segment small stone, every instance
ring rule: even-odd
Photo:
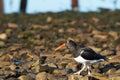
[[[105,73],[109,74],[113,74],[116,70],[116,68],[112,68],[110,69]]]
[[[88,80],[88,78],[87,77],[83,77],[79,75],[71,74],[72,75],[68,75],[68,80]]]
[[[5,42],[1,41],[0,42],[0,47],[1,47],[5,46]]]
[[[108,34],[112,36],[112,38],[113,36],[115,40],[119,38],[118,32],[112,31],[111,30]]]
[[[23,75],[17,78],[20,80],[30,80],[29,76]]]
[[[64,33],[66,31],[62,28],[60,29],[58,29],[59,34],[60,33]]]
[[[58,70],[60,69],[55,69],[53,72],[53,74],[58,75],[66,75],[67,74],[67,70],[62,69]]]
[[[70,63],[69,62],[66,66],[67,69],[71,69],[75,71],[77,70],[77,64]]]
[[[110,77],[109,76],[109,80],[120,80],[120,76],[116,76],[118,75]]]
[[[8,27],[11,28],[16,29],[14,28],[18,28],[18,25],[15,23],[8,23]]]
[[[55,80],[68,80],[68,77],[66,76],[57,76]]]
[[[49,63],[48,66],[53,68],[57,68],[57,66],[53,63]]]
[[[96,35],[101,34],[101,32],[97,30],[93,30],[92,33],[92,34]]]
[[[5,33],[9,35],[11,32],[12,34],[12,29],[7,29],[6,28]]]
[[[35,24],[31,26],[35,29],[36,29],[49,30],[50,30],[51,26],[43,25],[39,25]]]
[[[0,61],[0,67],[2,67],[7,66],[11,64],[11,62],[6,61],[8,62],[4,61]]]
[[[104,44],[102,45],[103,49],[106,48],[108,48],[108,45],[106,44]]]
[[[6,61],[10,61],[13,57],[12,55],[7,54],[2,56],[2,60]]]
[[[42,73],[38,73],[36,76],[36,80],[55,80],[54,76],[51,75],[51,74],[44,72],[40,72]]]
[[[76,24],[76,21],[74,20],[69,24],[74,25]]]
[[[93,17],[91,19],[94,23],[98,23],[100,21],[99,18]]]
[[[40,72],[42,73],[38,73],[36,76],[36,80],[47,80],[47,73],[45,72]]]
[[[96,34],[95,36],[94,34],[94,38],[98,39],[100,39],[98,40],[102,42],[107,41],[108,37],[107,35]]]
[[[74,28],[69,28],[69,30],[68,28],[66,32],[70,33],[71,34],[77,33],[77,30]]]
[[[7,34],[5,33],[1,33],[0,35],[0,39],[5,40],[7,39]]]
[[[116,50],[119,51],[120,51],[120,45],[119,43],[116,47]]]
[[[10,75],[15,76],[17,72],[13,71],[12,72],[11,70]]]
[[[46,23],[47,21],[48,23],[52,21],[53,20],[52,17],[48,16],[50,17],[47,17]]]
[[[16,65],[13,64],[9,66],[11,70],[15,70],[16,69]]]

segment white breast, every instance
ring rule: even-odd
[[[76,59],[74,60],[80,63],[84,63],[88,61],[89,60],[86,60],[80,56],[77,57],[73,59]]]

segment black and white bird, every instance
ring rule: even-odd
[[[91,65],[98,62],[105,61],[106,57],[96,53],[95,51],[88,47],[83,46],[79,45],[75,42],[72,40],[67,40],[67,42],[61,45],[55,49],[55,51],[65,48],[65,47],[69,49],[69,50],[72,54],[74,58],[74,60],[78,62],[78,63],[82,63],[83,65],[82,69],[76,72],[75,74],[81,74],[82,71],[87,68],[88,69],[88,73],[90,76],[91,70]]]

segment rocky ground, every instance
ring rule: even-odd
[[[66,11],[66,12],[57,13],[35,14],[37,15],[19,14],[15,14],[5,15],[0,18],[0,80],[120,80],[120,20],[119,15],[120,17],[120,11],[111,11],[103,10],[102,12],[98,13],[88,12],[90,13],[78,13]],[[69,51],[67,50],[55,51],[53,50],[68,39],[68,38],[72,38],[73,39],[77,42],[84,45],[89,47],[96,51],[99,54],[106,56],[108,59],[108,61],[98,63],[93,65],[92,73],[91,75],[87,75],[85,70],[81,75],[78,75],[72,74],[81,68],[81,64],[75,62],[72,57]]]

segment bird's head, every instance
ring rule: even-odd
[[[68,48],[66,49],[69,49],[71,52],[71,50],[75,50],[77,46],[77,44],[72,40],[70,39],[69,38],[66,42],[56,48],[55,51],[62,49]]]

